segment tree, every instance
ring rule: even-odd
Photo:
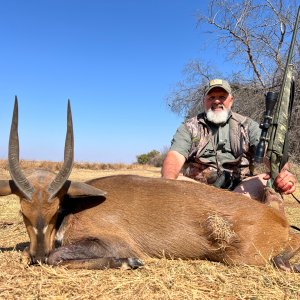
[[[148,164],[149,160],[149,158],[147,154],[140,154],[142,155],[138,155],[137,158],[137,163],[140,164],[145,165],[143,164]]]
[[[164,149],[160,151],[154,150],[151,151],[146,154],[137,155],[137,163],[140,164],[146,164],[151,165],[157,167],[161,167],[169,149],[166,147],[164,147]]]
[[[211,30],[208,33],[216,39],[227,59],[244,68],[238,71],[232,70],[232,74],[227,78],[239,88],[265,91],[269,89],[278,88],[284,67],[288,48],[291,36],[297,8],[296,1],[268,0],[255,1],[251,0],[236,1],[230,0],[210,0],[207,12],[197,16],[198,26],[209,25]],[[223,77],[217,69],[208,62],[195,60],[186,65],[184,70],[185,80],[178,83],[167,100],[171,108],[174,112],[186,114],[192,107],[199,106],[199,99],[203,93],[203,87],[210,78]],[[300,47],[296,47],[295,61],[299,63],[299,53]]]
[[[217,68],[207,61],[200,61],[194,60],[185,66],[184,73],[185,79],[177,83],[174,89],[166,99],[172,111],[187,117],[197,114],[201,109],[204,87],[210,79],[219,78],[227,79],[232,85],[235,98],[235,110],[260,122],[265,107],[264,102],[264,94],[269,90],[278,91],[280,86],[298,6],[295,0],[288,1],[278,0],[244,0],[240,1],[226,0],[210,0],[208,10],[197,16],[197,20],[199,27],[209,26],[209,33],[222,49],[224,56],[229,60],[233,62],[233,66],[239,65],[239,70],[234,70],[225,78]],[[296,141],[300,139],[300,119],[297,114],[291,123],[296,127],[291,129],[291,140]],[[297,89],[294,106],[296,111],[300,112],[299,99],[299,91],[300,77],[299,72],[294,72]],[[293,60],[297,71],[300,71],[300,61],[299,57],[300,47],[297,43]],[[299,146],[295,142],[294,148]]]
[[[297,6],[295,1],[270,0],[258,1],[246,0],[242,1],[220,0],[214,0],[210,2],[208,15],[203,15],[198,17],[199,23],[204,22],[212,25],[214,34],[218,35],[218,39],[219,43],[229,48],[228,54],[228,58],[233,59],[237,59],[240,64],[244,65],[245,72],[250,72],[251,78],[253,82],[264,88],[273,87],[277,84],[276,75],[281,75],[285,65],[285,60],[290,39],[297,10]]]
[[[152,150],[146,154],[142,154],[137,156],[137,163],[142,164],[147,164],[156,166],[160,166],[156,164],[159,164],[160,152],[156,150]]]

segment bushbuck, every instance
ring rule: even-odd
[[[273,208],[238,194],[197,183],[127,175],[119,175],[94,179],[86,182],[77,182],[68,180],[73,165],[74,147],[73,130],[70,103],[68,102],[67,130],[63,165],[58,175],[43,169],[32,170],[28,173],[22,171],[19,161],[18,120],[18,104],[16,98],[10,134],[8,160],[12,180],[0,180],[0,195],[17,194],[20,199],[21,210],[30,240],[30,245],[24,252],[31,263],[40,262],[52,265],[62,265],[72,268],[102,269],[107,268],[136,268],[143,265],[142,258],[148,257],[180,259],[203,259],[220,262],[230,265],[235,264],[264,265],[270,260],[281,270],[300,272],[300,264],[290,265],[289,260],[300,248],[300,239],[298,235],[290,233],[289,225],[285,217]]]

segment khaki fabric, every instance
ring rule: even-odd
[[[234,179],[238,181],[251,174],[252,159],[254,154],[254,149],[258,142],[261,132],[257,123],[249,118],[236,113],[232,112],[227,122],[221,126],[217,126],[207,121],[204,113],[199,114],[198,116],[187,120],[183,125],[179,127],[172,141],[171,149],[180,153],[186,157],[187,161],[184,170],[184,175],[199,181],[210,184],[213,184],[223,170],[228,171]]]

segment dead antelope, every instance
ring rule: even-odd
[[[68,103],[68,120],[63,167],[57,175],[45,170],[32,170],[29,175],[22,171],[19,164],[18,117],[18,108],[16,100],[14,109],[9,142],[9,168],[12,180],[0,180],[0,195],[17,194],[20,199],[21,210],[30,240],[30,245],[26,252],[32,264],[38,261],[54,265],[65,265],[71,268],[86,268],[95,269],[127,267],[134,268],[141,266],[142,262],[137,258],[152,257],[160,257],[188,259],[205,259],[230,264],[265,265],[270,259],[278,268],[288,271],[300,272],[300,265],[290,265],[289,260],[300,248],[300,236],[290,233],[288,221],[274,209],[238,194],[199,184],[188,182],[123,175],[100,178],[83,183],[68,180],[73,164],[73,132],[70,105]],[[54,248],[58,241],[62,246]]]

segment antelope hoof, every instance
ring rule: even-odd
[[[294,265],[292,269],[293,269],[293,272],[298,273],[300,273],[300,264],[296,264],[298,265]]]
[[[272,261],[275,267],[286,272],[290,272],[293,271],[293,270],[290,264],[288,259],[285,256],[285,254],[281,254],[283,255],[279,255],[272,258]]]
[[[145,265],[144,264],[140,259],[136,258],[128,258],[124,259],[121,260],[123,260],[120,269],[127,270],[132,269],[136,269],[141,267]]]

